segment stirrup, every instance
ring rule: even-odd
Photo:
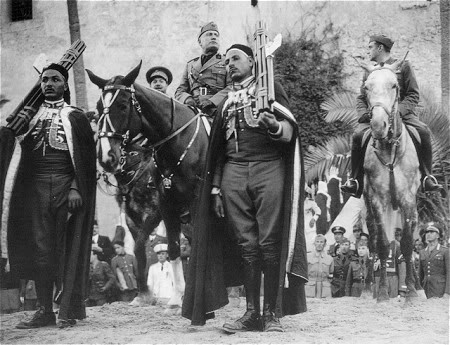
[[[353,178],[349,178],[343,186],[341,186],[341,191],[345,193],[348,193],[354,196],[356,196],[357,195],[359,190],[360,190],[360,185],[358,180]],[[348,184],[351,182],[349,181],[356,183],[356,190],[350,186]]]

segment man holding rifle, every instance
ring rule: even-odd
[[[31,319],[18,324],[17,328],[24,329],[37,328],[56,324],[53,302],[59,303],[58,326],[62,328],[75,325],[77,319],[86,318],[85,303],[93,223],[94,219],[96,180],[96,154],[92,131],[88,119],[80,109],[70,106],[70,94],[68,86],[68,70],[64,67],[53,63],[43,69],[40,79],[40,87],[44,96],[44,102],[34,116],[23,110],[18,115],[27,120],[24,127],[25,134],[16,138],[15,151],[7,172],[5,186],[13,186],[4,190],[2,217],[2,232],[7,234],[8,251],[11,271],[24,279],[33,279],[36,283],[37,297],[40,307]]]
[[[210,169],[212,178],[210,199],[215,215],[220,218],[226,217],[227,223],[232,230],[240,248],[244,285],[246,293],[246,312],[240,319],[224,324],[223,329],[229,333],[245,331],[284,331],[278,317],[306,311],[304,284],[307,280],[307,266],[302,214],[303,208],[301,190],[303,185],[298,127],[294,118],[287,108],[289,104],[287,96],[280,84],[274,83],[275,99],[273,110],[255,108],[257,87],[252,70],[255,64],[255,58],[251,47],[235,43],[227,50],[225,64],[234,84],[233,90],[219,107],[214,120],[208,157],[213,157]],[[261,272],[264,272],[264,302],[262,311],[260,305]]]

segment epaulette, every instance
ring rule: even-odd
[[[188,61],[189,62],[187,63],[196,61],[201,57],[195,57],[197,58],[194,58]]]

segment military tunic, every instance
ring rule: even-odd
[[[419,273],[421,282],[427,298],[437,297],[441,297],[445,294],[450,294],[449,252],[448,248],[438,244],[436,248],[430,252],[429,248],[426,248],[420,251]]]
[[[331,284],[332,293],[332,297],[344,297],[345,293],[346,279],[350,263],[350,254],[340,254],[334,257],[333,266],[333,278]]]
[[[175,95],[175,99],[184,104],[188,97],[193,97],[198,107],[200,105],[200,101],[207,99],[217,107],[227,96],[229,90],[224,89],[231,84],[231,79],[226,71],[225,62],[225,56],[221,54],[217,54],[212,57],[202,66],[201,57],[194,58],[188,62],[184,71],[180,84],[176,90]]]
[[[370,289],[372,263],[370,259],[364,261],[360,258],[354,257],[350,263],[347,275],[346,281],[345,296],[360,297],[362,292],[365,288]]]
[[[315,251],[307,253],[308,267],[308,277],[309,281],[305,284],[305,288],[306,296],[314,298],[314,297],[319,298],[331,297],[331,287],[330,282],[328,279],[329,275],[333,273],[332,268],[333,258],[324,252],[325,251],[319,252]]]

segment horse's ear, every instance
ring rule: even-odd
[[[142,63],[142,59],[139,64],[129,73],[124,77],[123,81],[122,81],[124,85],[128,87],[132,85],[136,79],[139,74]]]
[[[88,69],[86,69],[86,71],[88,75],[91,82],[98,86],[102,90],[108,81],[108,80],[103,79],[97,76],[91,71]]]
[[[377,69],[377,67],[366,63],[361,63],[356,57],[352,56],[352,58],[356,61],[359,66],[370,74],[372,72],[376,69]]]

